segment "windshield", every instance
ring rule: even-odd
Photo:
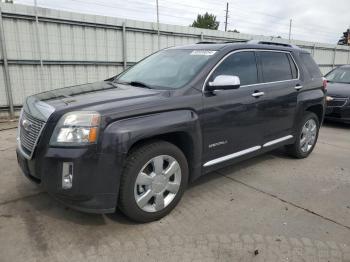
[[[193,79],[216,51],[202,50],[192,50],[168,49],[156,53],[139,62],[131,68],[120,75],[115,81],[117,82],[140,86],[141,87],[165,89],[176,89],[182,87]]]
[[[350,68],[337,68],[326,75],[326,79],[330,82],[342,83],[346,83],[350,84]]]

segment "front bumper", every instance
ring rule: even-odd
[[[25,176],[38,185],[60,202],[70,207],[84,212],[97,213],[110,213],[114,212],[117,205],[120,173],[121,168],[117,164],[115,154],[97,153],[95,149],[91,148],[49,148],[42,154],[30,160],[25,158],[21,151],[17,147],[17,157],[19,165]],[[73,182],[71,189],[62,189],[62,166],[63,162],[71,162],[74,164],[73,171]]]
[[[346,105],[348,106],[338,107],[328,107],[326,108],[325,119],[333,121],[348,123],[350,123],[350,105]]]

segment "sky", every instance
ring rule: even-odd
[[[228,30],[237,30],[242,33],[270,36],[280,36],[284,38],[288,38],[290,19],[292,19],[291,39],[336,44],[342,34],[350,25],[350,0],[230,0],[226,1],[214,0],[193,0],[189,1],[183,0],[159,0],[159,5],[160,23],[189,26],[198,15],[207,12],[216,15],[217,19],[220,23],[219,30],[224,30],[225,24],[225,15],[226,3],[229,2],[228,15]],[[153,22],[156,22],[156,0],[37,0],[38,6],[69,11],[131,19]],[[30,5],[34,5],[34,0],[15,0],[15,3]]]

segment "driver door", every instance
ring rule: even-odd
[[[264,119],[260,113],[260,108],[264,103],[264,95],[255,96],[254,94],[260,93],[259,75],[256,55],[254,51],[237,51],[226,57],[217,67],[209,77],[208,82],[213,81],[218,75],[230,75],[239,77],[241,84],[239,88],[226,90],[219,90],[211,92],[204,92],[203,99],[203,111],[201,115],[201,121],[203,133],[203,159],[205,167],[212,166],[216,166],[229,160],[238,158],[245,155],[252,153],[260,149],[263,137],[262,130],[264,123]]]

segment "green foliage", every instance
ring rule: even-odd
[[[228,32],[240,33],[241,32],[236,29],[233,30],[228,30]]]
[[[343,35],[338,42],[338,45],[350,45],[350,28],[346,30],[343,34]]]
[[[191,26],[193,27],[209,29],[217,30],[219,26],[219,22],[217,21],[216,20],[216,16],[207,12],[203,15],[198,14],[197,19],[193,22]]]

